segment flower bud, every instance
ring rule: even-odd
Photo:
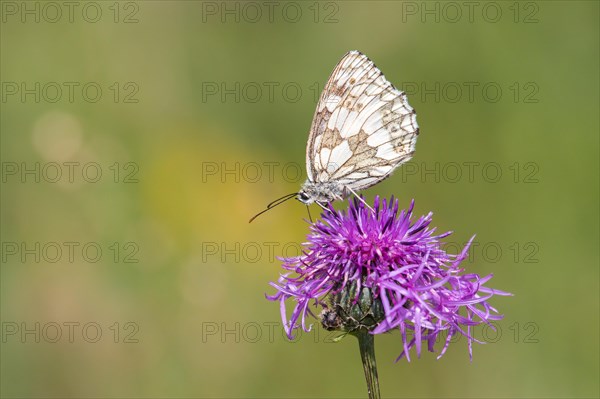
[[[362,329],[362,330],[371,331],[384,319],[385,315],[381,300],[373,295],[371,289],[363,285],[360,289],[360,293],[356,293],[358,289],[356,281],[353,281],[338,292],[330,296],[330,307],[323,310],[321,314],[321,323],[326,330],[340,330],[350,333]]]

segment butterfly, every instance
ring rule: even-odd
[[[361,200],[357,193],[386,179],[399,166],[411,159],[414,153],[419,129],[416,120],[416,112],[408,103],[406,94],[393,86],[367,56],[358,51],[349,51],[336,65],[321,94],[313,119],[309,134],[306,152],[307,177],[299,192],[286,195],[268,205],[265,210],[253,217],[250,221],[270,209],[294,197],[306,205],[315,203],[325,208],[327,203],[345,198],[352,194]]]

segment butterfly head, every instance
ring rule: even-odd
[[[314,182],[308,179],[302,186],[296,197],[299,201],[307,205],[309,205],[315,202],[323,204],[345,198],[348,194],[344,186],[334,181],[326,182]]]

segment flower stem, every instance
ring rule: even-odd
[[[379,399],[380,395],[374,346],[374,335],[370,334],[366,329],[360,329],[352,333],[358,340],[367,385],[368,391],[369,399]]]

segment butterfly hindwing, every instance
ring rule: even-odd
[[[418,130],[415,111],[408,103],[405,94],[394,87],[368,57],[357,51],[351,51],[345,55],[335,68],[325,86],[316,109],[307,144],[307,172],[310,181],[323,183],[335,181],[354,190],[361,190],[379,182],[389,175],[399,165],[409,160],[414,152]]]

